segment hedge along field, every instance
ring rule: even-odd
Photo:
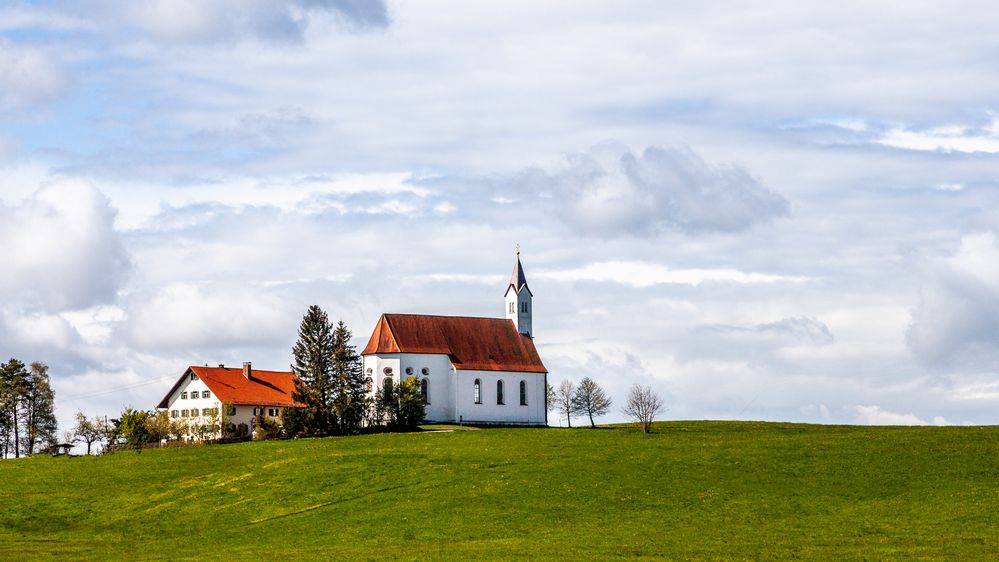
[[[725,558],[883,558],[996,559],[999,555],[999,427],[849,427],[740,422],[675,422],[658,424],[650,436],[628,426],[591,429],[507,429],[379,435],[164,449],[91,458],[40,457],[0,462],[0,557],[144,558],[449,558],[609,559],[618,557]]]

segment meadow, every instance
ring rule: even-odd
[[[656,424],[652,435],[624,426],[593,429],[516,428],[364,435],[353,437],[243,443],[117,453],[106,457],[43,458],[0,461],[0,558],[170,559],[515,559],[715,558],[734,559],[999,559],[999,427],[856,427],[743,422],[673,422]]]

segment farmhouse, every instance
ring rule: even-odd
[[[171,419],[187,422],[193,429],[186,439],[194,439],[196,434],[195,427],[220,423],[223,406],[228,407],[225,417],[236,435],[247,435],[252,433],[258,415],[278,421],[282,408],[293,407],[294,375],[290,372],[254,370],[248,361],[241,368],[197,366],[188,367],[157,407],[168,410]]]
[[[411,377],[418,377],[426,408],[427,421],[497,424],[541,425],[547,424],[546,390],[547,386],[547,370],[540,358],[533,341],[533,295],[528,285],[518,251],[516,263],[504,296],[506,318],[492,318],[402,314],[382,314],[361,356],[365,374],[374,383],[370,392]]]

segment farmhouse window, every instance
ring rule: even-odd
[[[515,303],[514,302],[510,302],[509,305],[509,313],[511,313],[512,314],[516,312],[515,305]]]
[[[177,410],[172,410],[171,413],[171,417],[173,418],[177,418],[179,415],[179,411]]]
[[[185,409],[181,411],[181,417],[187,418],[188,416],[189,418],[189,410]]]
[[[521,312],[527,313],[528,311],[528,304],[526,301],[521,303]]]
[[[269,408],[268,411],[268,415],[272,417],[276,417],[278,414],[278,409],[274,408]]]
[[[188,397],[188,393],[186,392],[182,392],[181,395],[181,399],[187,399]]]
[[[202,409],[202,415],[207,416],[215,415],[214,414],[214,409],[210,408],[206,408]]]
[[[199,380],[198,374],[192,373],[191,374],[190,380],[194,381],[195,380]]]
[[[520,405],[525,406],[527,405],[527,394],[526,381],[521,380],[519,384],[520,396]]]
[[[210,396],[210,391],[204,390],[206,391],[202,391],[202,398],[209,398]]]

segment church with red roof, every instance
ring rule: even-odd
[[[372,382],[372,394],[387,384],[396,384],[407,378],[417,377],[425,404],[427,421],[491,424],[542,425],[547,423],[547,371],[534,344],[532,323],[533,299],[518,252],[517,260],[504,296],[505,318],[494,318],[382,313],[362,354],[364,372]]]

